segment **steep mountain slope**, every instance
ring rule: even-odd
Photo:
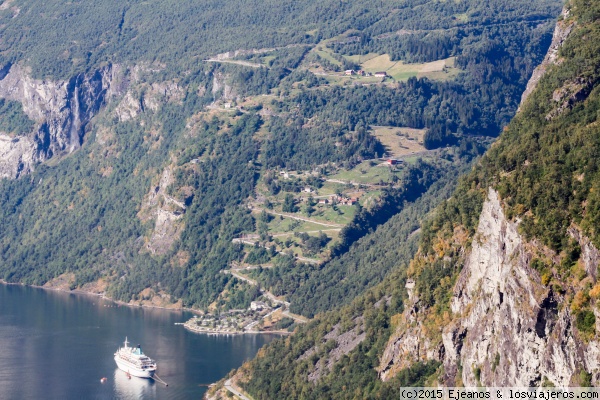
[[[407,269],[398,268],[382,283],[341,310],[320,315],[308,326],[299,328],[293,337],[280,340],[262,350],[258,357],[238,370],[233,379],[255,398],[391,398],[402,385],[494,386],[597,385],[600,379],[597,299],[600,292],[597,281],[600,252],[598,192],[600,177],[596,159],[600,153],[600,72],[600,5],[595,1],[573,0],[566,5],[554,35],[560,45],[553,46],[531,90],[514,119],[474,170],[463,180],[451,198],[443,203],[423,226],[419,251]]]
[[[536,385],[547,381],[558,385],[595,383],[598,379],[596,313],[596,285],[599,251],[597,193],[599,177],[595,159],[599,151],[598,104],[598,33],[598,3],[574,0],[568,7],[560,24],[572,31],[560,50],[555,65],[551,65],[506,132],[483,160],[481,169],[472,174],[470,181],[472,187],[457,194],[456,199],[474,195],[484,200],[478,220],[458,215],[455,201],[449,201],[442,211],[445,215],[434,220],[431,233],[409,272],[415,279],[414,307],[419,307],[411,328],[402,333],[398,331],[390,341],[380,367],[383,379],[393,366],[410,364],[410,356],[393,357],[389,353],[403,354],[402,345],[419,325],[426,331],[419,334],[420,351],[412,353],[415,358],[436,358],[434,349],[445,349],[437,358],[445,364],[441,380],[447,382],[462,381],[466,384],[507,385]],[[434,332],[428,321],[444,317],[448,322],[442,332]],[[430,278],[446,274],[435,291]],[[449,261],[447,272],[435,272],[435,266],[443,267],[445,258]],[[459,240],[461,230],[474,232]]]
[[[149,3],[100,1],[93,4],[12,0],[1,3],[0,92],[0,174],[0,277],[6,281],[92,291],[137,304],[225,309],[247,307],[261,292],[221,271],[249,260],[277,264],[285,252],[315,262],[314,270],[292,261],[290,274],[302,277],[284,292],[300,305],[318,282],[335,303],[346,303],[386,277],[393,266],[379,259],[377,268],[364,273],[367,263],[352,267],[352,245],[426,193],[444,174],[454,177],[485,145],[511,119],[528,78],[546,50],[559,4],[556,0],[476,2],[399,1],[335,2],[186,2],[162,0]],[[377,128],[387,132],[386,140],[402,144],[399,165],[384,164],[380,156],[397,157],[375,134]],[[322,205],[303,196],[308,185],[341,203]],[[431,198],[409,209],[411,226],[431,207]],[[302,311],[309,316],[333,305],[310,301]],[[416,248],[408,245],[397,264],[406,264]],[[361,269],[350,282],[338,271]],[[320,228],[332,225],[336,228],[316,239]],[[362,75],[345,75],[345,69],[364,71]],[[385,76],[368,75],[379,68],[386,69]],[[285,214],[274,220],[266,212]],[[311,217],[303,226],[292,222]]]

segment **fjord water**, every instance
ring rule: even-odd
[[[93,296],[45,290],[34,288],[0,284],[0,399],[200,399],[207,388],[199,385],[214,382],[224,377],[229,371],[255,355],[258,349],[276,337],[263,335],[211,336],[194,334],[175,324],[191,317],[191,313],[165,310],[120,306]],[[143,351],[158,362],[158,375],[168,383],[168,387],[150,380],[133,377],[129,379],[114,363],[113,354],[122,343],[127,335],[132,345],[142,344]],[[108,377],[106,384],[99,383],[102,377]]]

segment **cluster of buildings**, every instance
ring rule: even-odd
[[[268,310],[272,308],[264,302],[260,301],[252,301],[250,306],[250,310],[255,311],[257,311]]]
[[[319,199],[319,204],[334,204],[349,205],[353,205],[357,203],[358,202],[358,198],[354,197],[349,197],[342,195],[332,195],[328,197],[330,198]]]
[[[354,70],[350,69],[352,70],[347,70],[343,73],[348,76],[356,75],[363,76],[369,76],[382,77],[384,78],[388,76],[386,72],[384,71],[379,71],[374,73],[366,72],[363,70]]]
[[[356,204],[358,201],[358,197],[350,197],[342,195],[341,196],[335,195],[331,195],[329,196],[316,199],[318,204],[326,205],[329,204],[352,205]],[[301,196],[299,199],[300,202],[305,202],[309,199]]]
[[[265,302],[261,301],[252,301],[248,309],[230,310],[228,312],[217,315],[208,313],[194,317],[183,324],[185,328],[197,333],[218,334],[235,334],[247,332],[257,332],[256,327],[265,315],[272,311],[273,307]]]

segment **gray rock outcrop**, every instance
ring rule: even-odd
[[[575,319],[563,293],[555,293],[553,287],[543,284],[540,274],[530,266],[537,247],[527,241],[518,233],[518,223],[507,220],[497,193],[490,188],[480,216],[478,227],[469,253],[465,255],[463,267],[455,285],[451,302],[452,322],[443,328],[441,344],[423,335],[420,327],[427,314],[419,310],[418,299],[404,312],[405,325],[390,339],[382,357],[379,369],[381,380],[388,380],[398,368],[406,367],[417,360],[438,360],[444,364],[444,373],[439,382],[450,387],[461,383],[467,386],[538,386],[544,382],[551,382],[557,386],[568,386],[576,382],[581,372],[591,373],[594,385],[600,381],[600,343],[595,336],[590,340],[583,339],[575,327]],[[572,227],[569,234],[581,243],[584,268],[595,283],[598,264],[598,251],[589,240]]]
[[[29,171],[36,162],[35,155],[36,144],[30,138],[26,137],[12,137],[4,133],[0,133],[0,178],[13,178]]]
[[[51,81],[32,78],[27,70],[19,65],[8,65],[0,71],[0,98],[20,102],[26,115],[37,124],[34,131],[24,136],[8,139],[8,135],[0,135],[0,176],[14,178],[31,171],[37,164],[57,155],[70,153],[81,146],[85,132],[85,127],[91,119],[110,98],[121,94],[127,81],[123,79],[124,70],[119,65],[109,65],[89,74],[80,74],[67,81]]]
[[[526,88],[521,97],[520,107],[522,106],[527,98],[535,89],[540,80],[544,75],[550,66],[555,65],[559,63],[559,51],[565,41],[573,29],[573,23],[563,21],[569,16],[569,10],[565,6],[561,13],[562,20],[557,23],[554,30],[552,42],[544,59],[540,65],[535,68],[527,84]]]
[[[482,384],[490,386],[538,386],[545,378],[560,386],[568,386],[573,376],[583,366],[585,347],[572,329],[570,310],[559,305],[564,299],[542,284],[538,272],[529,267],[532,255],[517,229],[518,224],[507,220],[496,192],[490,188],[487,200],[484,204],[472,250],[458,279],[451,305],[453,313],[461,316],[452,327],[443,331],[444,347],[449,350],[443,360],[447,373],[443,380],[454,383],[457,377],[452,374],[457,372],[466,386],[476,386]],[[451,338],[462,335],[462,346],[458,349],[450,344]],[[460,360],[462,372],[452,367],[456,365],[456,360]]]
[[[168,195],[168,187],[172,184],[174,180],[172,167],[167,167],[161,175],[159,183],[149,191],[144,200],[142,205],[142,209],[139,214],[140,219],[144,221],[150,220],[154,220],[154,228],[151,235],[148,239],[145,247],[151,254],[158,255],[163,255],[170,249],[174,242],[178,239],[183,228],[183,223],[182,219],[187,207],[184,203]]]

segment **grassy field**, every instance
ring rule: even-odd
[[[269,55],[267,56],[261,57],[261,61],[265,66],[269,66],[271,62],[277,58],[277,56],[275,55]]]
[[[386,151],[386,155],[390,157],[400,157],[409,155],[418,152],[427,150],[422,145],[424,135],[426,130],[424,129],[403,128],[382,126],[372,126],[372,133],[384,146]]]
[[[402,167],[398,166],[391,168],[386,165],[382,165],[382,162],[376,162],[366,161],[349,170],[345,170],[341,171],[336,174],[329,177],[330,179],[334,179],[346,181],[352,181],[357,183],[376,184],[380,182],[380,181],[387,182],[391,180],[393,175],[400,177],[402,172],[401,173]],[[376,165],[371,165],[372,162]]]
[[[271,94],[261,94],[263,95],[245,97],[236,104],[243,108],[249,108],[254,107],[260,105],[267,108],[272,106],[272,101],[278,97]]]
[[[270,235],[271,234],[286,233],[301,232],[325,230],[334,228],[314,223],[297,220],[292,218],[282,217],[284,219],[280,219],[280,216],[274,216],[274,218],[268,225]],[[318,222],[331,223],[339,223],[335,221],[329,221],[322,217],[317,215],[308,217]],[[296,216],[304,218],[308,218],[303,212],[297,212]]]
[[[317,204],[315,207],[316,210],[311,217],[312,219],[317,220],[322,222],[340,224],[347,224],[351,221],[354,216],[355,212],[355,208],[351,206],[341,205],[337,205],[336,207],[339,211],[334,211],[332,206],[330,204],[326,205]],[[320,227],[323,229],[329,229],[326,227]],[[327,233],[329,237],[329,232],[327,232]]]
[[[365,207],[366,208],[370,208],[377,200],[380,196],[381,195],[381,191],[374,191],[366,193],[362,198],[361,196],[360,202],[361,206]]]
[[[326,78],[329,85],[337,85],[360,84],[373,84],[382,82],[382,78],[373,76],[369,77],[364,77],[356,75],[349,76],[341,75],[327,75]]]
[[[269,232],[273,234],[278,233],[291,232],[298,228],[294,228],[295,223],[293,219],[276,216],[273,216],[273,219],[269,222],[268,227]]]
[[[419,158],[425,159],[428,157],[418,156],[411,156],[403,158],[404,163],[406,164],[410,164],[412,165],[416,163]]]
[[[322,187],[318,189],[318,195],[330,195],[335,194],[339,191],[343,192],[347,190],[346,185],[338,183],[330,182],[324,182]]]
[[[456,57],[451,57],[446,59],[424,64],[418,64],[424,66],[418,73],[417,78],[426,77],[432,80],[447,80],[452,79],[463,71],[455,66],[455,61]],[[443,62],[443,65],[440,64]]]
[[[401,61],[391,61],[388,54],[384,54],[375,57],[369,58],[362,62],[361,66],[364,71],[373,73],[380,71],[384,71],[396,81],[405,80],[411,77],[427,77],[431,79],[441,80],[450,79],[457,75],[460,71],[455,66],[454,57],[427,63],[420,63],[406,64]]]
[[[341,66],[341,63],[333,57],[330,49],[323,45],[320,45],[316,47],[311,51],[313,52],[321,57],[321,58],[326,60],[330,62],[335,65]]]

